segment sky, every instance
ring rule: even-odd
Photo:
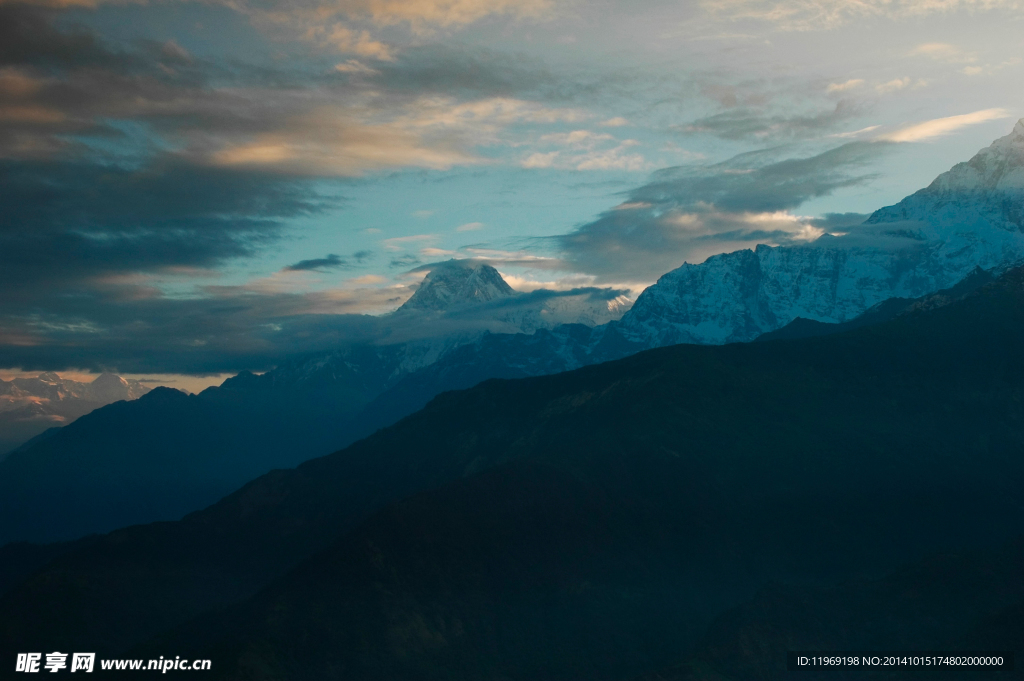
[[[399,307],[434,263],[471,257],[494,265],[516,290],[602,288],[635,296],[671,268],[760,243],[795,244],[847,229],[876,209],[896,202],[1004,134],[1024,115],[1024,3],[1006,0],[723,0],[705,2],[536,0],[0,0],[0,377],[50,370],[87,374],[105,370],[197,387],[241,370],[265,371],[285,357],[367,338],[376,316]]]

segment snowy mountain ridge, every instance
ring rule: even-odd
[[[645,290],[616,326],[626,339],[650,347],[678,343],[717,344],[752,340],[761,334],[781,327],[797,317],[832,323],[847,321],[889,297],[913,298],[954,285],[977,267],[998,272],[1024,260],[1024,118],[1007,134],[966,162],[958,164],[924,188],[892,206],[876,211],[861,225],[842,235],[826,235],[809,244],[796,246],[765,246],[714,256],[697,265],[686,264],[662,276],[656,284]]]

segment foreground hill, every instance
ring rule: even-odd
[[[719,346],[675,346],[555,376],[484,383],[471,390],[441,395],[422,411],[336,454],[262,477],[214,506],[178,522],[128,528],[67,553],[13,586],[0,599],[0,641],[12,650],[56,649],[123,651],[133,646],[217,659],[217,674],[231,678],[627,678],[678,663],[719,613],[750,600],[767,581],[824,584],[881,574],[942,548],[969,551],[1023,532],[1024,435],[1024,270],[1014,270],[958,301],[851,332],[797,341]]]
[[[1024,542],[1020,539],[991,551],[943,551],[899,569],[882,578],[854,580],[834,586],[796,586],[777,583],[766,585],[753,599],[717,617],[686,662],[648,674],[634,681],[739,681],[749,679],[777,680],[792,679],[795,673],[788,671],[784,651],[900,651],[1016,651],[1013,673],[974,673],[958,668],[894,672],[883,667],[798,673],[801,679],[844,681],[858,679],[924,678],[946,680],[973,678],[1024,678],[1019,659],[1024,647]]]

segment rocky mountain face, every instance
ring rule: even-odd
[[[850,320],[880,302],[893,297],[913,298],[955,285],[977,267],[998,272],[1024,259],[1024,118],[1007,134],[969,160],[940,175],[932,184],[895,205],[877,210],[865,223],[841,235],[826,235],[807,245],[763,247],[715,256],[698,265],[687,264],[663,276],[655,285],[645,290],[617,326],[624,337],[649,347],[678,343],[717,344],[751,340],[761,334],[779,328],[798,317],[832,324]]]
[[[53,372],[45,372],[36,377],[16,378],[9,381],[0,380],[0,457],[9,450],[50,428],[62,426],[102,406],[121,400],[134,400],[149,392],[150,388],[136,380],[127,380],[114,374],[104,373],[87,383],[66,379]]]

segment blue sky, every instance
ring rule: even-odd
[[[1023,8],[1010,0],[729,0],[714,2],[562,2],[558,0],[186,0],[0,2],[0,172],[4,177],[1,241],[0,369],[215,375],[271,366],[273,357],[300,350],[261,331],[292,320],[313,334],[337,315],[386,313],[408,297],[430,263],[469,256],[493,263],[518,290],[603,286],[637,292],[674,266],[758,243],[801,243],[856,220],[854,216],[895,202],[1006,132],[1024,115]]]

